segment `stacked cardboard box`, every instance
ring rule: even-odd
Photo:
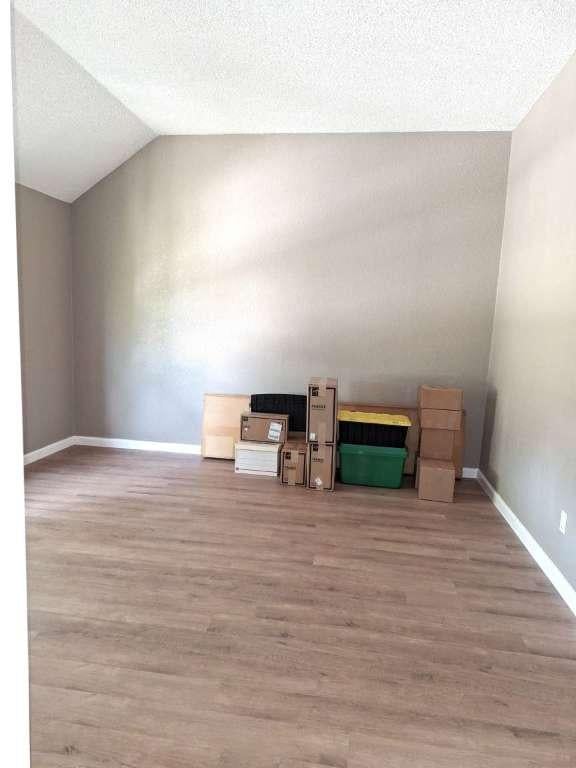
[[[307,487],[318,490],[333,490],[335,486],[337,431],[338,394],[338,379],[313,377],[309,382],[307,396],[306,438],[308,444],[306,456],[306,467]]]
[[[235,472],[239,473],[272,476],[278,476],[279,472],[282,447],[287,439],[289,419],[288,414],[253,413],[248,411],[241,414],[240,423],[240,441],[235,444]]]
[[[421,430],[419,455],[416,482],[419,498],[436,501],[453,502],[456,476],[461,474],[463,435],[463,393],[462,389],[421,386],[419,390],[419,414]]]

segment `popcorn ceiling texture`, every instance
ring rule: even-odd
[[[576,3],[559,0],[398,0],[389,3],[375,0],[253,0],[247,3],[223,0],[16,0],[16,6],[155,131],[167,134],[368,131],[512,130],[576,49]]]
[[[218,0],[14,0],[17,8],[87,72],[63,65],[62,56],[41,49],[39,57],[29,40],[17,50],[17,71],[21,72],[17,101],[20,117],[18,142],[20,181],[67,200],[82,192],[156,134],[496,131],[513,130],[576,49],[576,2],[564,0],[402,0],[391,2],[372,0],[256,0],[241,2]],[[122,111],[110,93],[134,114]]]

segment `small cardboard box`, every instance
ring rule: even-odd
[[[240,422],[240,440],[245,441],[282,444],[286,441],[288,433],[288,415],[269,414],[246,412],[242,414]]]
[[[316,443],[308,443],[306,467],[307,477],[307,487],[317,490],[334,490],[335,484],[336,460],[336,446]]]
[[[445,388],[422,385],[419,389],[418,405],[420,409],[431,409],[461,411],[463,406],[463,390],[456,388]]]
[[[235,473],[273,477],[277,477],[279,472],[280,452],[280,444],[250,442],[246,441],[240,441],[235,444]]]
[[[460,430],[462,421],[462,411],[433,409],[420,409],[420,425],[422,430],[427,429],[447,430],[456,431]]]
[[[306,483],[306,459],[307,447],[305,442],[290,442],[284,444],[281,454],[280,479],[283,484],[304,486]]]
[[[422,429],[421,434],[420,449],[419,453],[421,458],[425,458],[448,461],[452,461],[454,457],[455,447],[456,432],[444,429]]]
[[[418,499],[443,502],[452,502],[454,497],[455,477],[455,471],[454,464],[450,461],[442,461],[431,459],[418,458],[417,483]]]
[[[331,444],[337,442],[338,379],[313,377],[309,383],[307,397],[307,441],[325,444]]]

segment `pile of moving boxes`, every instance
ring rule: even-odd
[[[418,399],[420,428],[420,445],[416,476],[416,486],[419,498],[434,501],[453,502],[456,477],[461,475],[461,462],[463,427],[463,393],[461,389],[420,386]]]
[[[334,490],[338,462],[341,482],[397,488],[402,484],[402,474],[415,474],[419,498],[434,501],[453,501],[455,479],[462,476],[462,456],[464,441],[464,418],[462,390],[423,386],[419,388],[418,407],[408,407],[347,403],[338,404],[338,383],[336,379],[314,377],[309,382],[306,395],[205,395],[202,449],[203,457],[233,459],[236,473],[279,478],[282,484],[321,490]]]

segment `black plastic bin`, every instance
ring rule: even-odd
[[[408,428],[407,426],[402,426],[351,421],[339,421],[339,439],[341,443],[355,445],[376,446],[381,447],[402,448],[405,446]]]
[[[253,394],[251,397],[251,411],[257,413],[289,414],[289,431],[294,432],[306,432],[306,412],[307,400],[306,395],[292,394]]]

